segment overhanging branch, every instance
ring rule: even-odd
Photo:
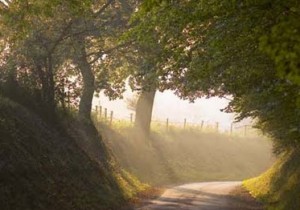
[[[109,54],[116,50],[117,50],[124,47],[128,46],[133,42],[129,41],[131,42],[126,42],[115,46],[111,48],[104,51],[101,51],[90,53],[86,56],[94,56],[96,57],[89,62],[91,64],[92,64],[96,62],[101,56],[105,54]]]

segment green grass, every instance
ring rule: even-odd
[[[104,140],[109,146],[123,167],[138,177],[141,181],[155,185],[164,185],[203,181],[232,180],[241,180],[256,176],[267,169],[274,162],[271,153],[271,143],[265,139],[232,137],[211,132],[199,132],[198,130],[186,129],[170,129],[168,132],[162,129],[158,129],[151,133],[150,138],[145,139],[143,135],[138,134],[133,128],[119,127],[113,127],[113,130],[103,124],[101,131],[104,136]]]
[[[244,185],[247,190],[249,190],[252,195],[263,202],[266,206],[266,210],[296,210],[300,209],[300,198],[299,200],[300,192],[300,160],[299,151],[294,150],[294,151],[287,152],[279,157],[276,163],[267,171],[260,176],[256,178],[244,181]]]
[[[153,132],[160,133],[166,133],[166,131],[184,131],[182,130],[203,133],[212,133],[225,135],[233,137],[242,138],[246,137],[247,138],[261,138],[262,134],[258,129],[252,128],[250,127],[252,126],[247,126],[246,134],[245,132],[245,128],[244,126],[238,127],[239,128],[234,127],[232,132],[231,135],[229,130],[223,131],[221,130],[217,131],[216,129],[216,125],[206,125],[205,123],[201,129],[201,124],[193,124],[187,123],[185,128],[182,122],[182,124],[169,122],[168,127],[166,126],[166,122],[156,121],[152,121],[151,124],[151,129]],[[129,121],[130,120],[122,119],[113,119],[111,123],[109,119],[105,120],[104,118],[96,117],[96,113],[94,111],[93,113],[93,119],[95,123],[98,127],[104,124],[117,131],[121,131],[129,128],[133,128],[134,127],[134,123]]]
[[[143,184],[136,178],[119,166],[109,151],[103,143],[96,130],[92,125],[77,121],[73,118],[66,118],[62,119],[55,125],[51,125],[44,121],[36,115],[23,107],[9,100],[0,97],[0,178],[1,182],[0,187],[0,202],[1,210],[32,210],[36,209],[77,210],[99,210],[120,209],[120,206],[124,206],[130,198],[140,191],[144,190],[149,187]]]

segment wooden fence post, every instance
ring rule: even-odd
[[[201,130],[202,130],[204,125],[204,121],[202,119],[201,124]]]
[[[96,121],[95,123],[98,124],[99,123],[98,116],[98,107],[96,104],[95,108],[95,112],[94,117]]]
[[[130,122],[132,125],[133,121],[133,113],[131,113],[130,116]]]
[[[167,117],[166,122],[166,129],[168,132],[169,128],[169,119]]]
[[[230,132],[231,137],[233,133],[233,123],[231,123]]]
[[[107,120],[107,108],[105,108],[104,111],[104,118],[106,122]]]
[[[110,116],[110,125],[112,125],[113,117],[113,111],[111,111]]]
[[[219,122],[216,122],[216,132],[220,131],[219,130]]]
[[[101,121],[102,113],[102,106],[99,106],[99,117]]]
[[[185,130],[186,126],[187,121],[185,117],[184,122],[184,128]]]

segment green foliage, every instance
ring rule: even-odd
[[[299,189],[300,184],[299,179],[300,174],[299,157],[299,151],[293,150],[281,155],[277,162],[266,172],[260,176],[256,178],[244,181],[244,185],[251,193],[255,197],[261,200],[265,205],[267,210],[281,210],[300,209],[300,203],[298,197],[300,192]]]
[[[300,134],[299,121],[299,48],[299,2],[294,0],[284,1],[227,1],[219,0],[217,1],[152,1],[142,4],[142,8],[134,20],[139,22],[135,28],[137,38],[141,34],[155,30],[159,39],[155,40],[163,47],[164,60],[160,65],[159,77],[164,87],[175,90],[178,95],[191,100],[203,96],[216,96],[233,95],[233,100],[225,111],[239,113],[237,120],[249,117],[256,118],[257,126],[270,135],[275,141],[279,151],[299,145]]]
[[[42,27],[34,21],[43,21],[48,20],[48,21],[52,18],[56,18],[67,14],[72,17],[80,17],[86,14],[91,11],[91,7],[93,2],[92,0],[85,0],[81,1],[77,0],[65,1],[64,2],[57,0],[50,1],[46,0],[42,0],[34,1],[30,0],[26,1],[18,0],[13,0],[2,12],[1,17],[6,26],[10,26],[12,30],[9,31],[13,32],[15,38],[19,38],[23,39],[27,36],[31,34],[32,30],[38,27]]]
[[[86,69],[79,68],[77,61],[85,59],[91,72],[89,74],[96,78],[95,84],[93,88],[98,92],[102,90],[113,99],[120,97],[124,91],[125,84],[125,80],[128,76],[128,71],[125,71],[126,67],[122,66],[124,60],[120,59],[120,53],[116,53],[116,49],[119,49],[117,38],[120,32],[124,30],[134,4],[130,1],[97,1],[87,0],[81,1],[75,0],[62,2],[41,0],[37,1],[11,1],[7,7],[2,6],[3,13],[0,14],[1,42],[0,68],[6,71],[13,71],[18,85],[30,92],[37,91],[44,106],[48,106],[48,110],[52,112],[59,106],[64,108],[71,107],[78,107],[80,96],[84,87],[82,83],[88,83],[82,79],[86,73]],[[82,45],[85,52],[85,56],[80,56],[78,49],[78,45]],[[79,37],[82,43],[78,43]],[[80,100],[81,103],[86,100]]]
[[[278,22],[267,35],[261,37],[260,42],[260,46],[262,51],[269,55],[274,62],[278,73],[281,78],[286,78],[295,83],[300,85],[300,65],[299,61],[300,53],[300,25],[299,21],[300,13],[300,8],[299,4],[297,5],[292,5],[284,12],[285,14],[278,18]]]

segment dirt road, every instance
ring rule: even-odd
[[[247,199],[236,195],[232,192],[237,189],[238,189],[242,182],[204,182],[202,183],[196,183],[183,185],[172,188],[165,191],[161,197],[156,200],[151,201],[148,205],[137,209],[140,210],[176,210],[180,209],[185,210],[262,210],[262,207],[252,199]]]

